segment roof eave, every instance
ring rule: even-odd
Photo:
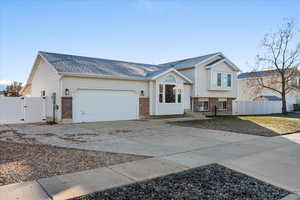
[[[58,74],[64,77],[74,77],[91,78],[96,78],[109,79],[126,80],[130,80],[143,81],[147,81],[151,79],[146,78],[131,77],[119,76],[105,75],[89,74],[76,73],[62,72],[58,72]]]
[[[151,78],[151,80],[154,80],[170,72],[174,72],[175,73],[179,76],[181,77],[189,83],[193,84],[192,83],[192,81],[187,77],[178,71],[174,68],[170,68],[169,70],[164,71],[161,73],[160,73],[157,75]]]

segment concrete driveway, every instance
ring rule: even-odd
[[[220,131],[209,130],[187,127],[181,127],[169,124],[166,120],[150,120],[146,121],[128,121],[72,124],[56,125],[52,126],[44,125],[26,125],[4,126],[0,126],[0,140],[13,140],[18,142],[33,143],[41,143],[66,147],[123,153],[140,154],[154,156],[166,161],[189,167],[195,167],[212,163],[218,163],[260,179],[267,182],[300,194],[300,133],[283,136],[271,137],[264,137]]]
[[[227,144],[233,142],[259,138],[256,136],[245,135],[220,131],[208,130],[186,127],[181,127],[169,124],[166,120],[149,120],[145,121],[126,121],[110,122],[88,123],[73,124],[49,125],[20,125],[0,126],[0,140],[8,140],[25,143],[39,143],[67,147],[72,147],[82,149],[122,153],[139,154],[153,156],[160,156],[189,151],[204,148]]]

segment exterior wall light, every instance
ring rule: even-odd
[[[66,88],[65,91],[65,96],[69,96],[70,92],[68,88]]]
[[[144,90],[141,90],[140,95],[140,96],[144,96]]]

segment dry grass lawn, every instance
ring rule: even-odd
[[[247,134],[263,136],[275,136],[292,133],[300,132],[300,118],[293,116],[273,115],[275,116],[241,116],[237,117],[233,116],[223,117],[218,117],[211,119],[205,120],[201,120],[178,122],[172,122],[172,123],[180,126],[193,127],[207,129],[219,130],[228,131]]]
[[[39,144],[24,144],[0,141],[0,186],[3,185],[19,182],[35,180],[41,178],[86,170],[127,162],[148,158],[147,156],[132,155],[128,154],[93,151],[70,148],[57,147]]]
[[[240,116],[239,119],[244,120],[250,121],[263,127],[271,130],[281,135],[283,134],[287,134],[291,133],[300,132],[300,119],[294,118],[285,117],[281,116]]]

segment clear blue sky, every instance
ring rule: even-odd
[[[195,0],[178,1],[174,0],[136,0],[128,1],[58,0],[46,1],[36,0],[1,1],[0,14],[0,80],[15,80],[24,82],[27,78],[38,50],[113,59],[158,64],[164,62],[220,51],[235,63],[244,71],[249,70],[253,64],[264,34],[276,29],[282,23],[284,18],[294,18],[299,26],[300,20],[300,0],[251,0],[247,1],[241,0],[210,0],[205,1]]]

